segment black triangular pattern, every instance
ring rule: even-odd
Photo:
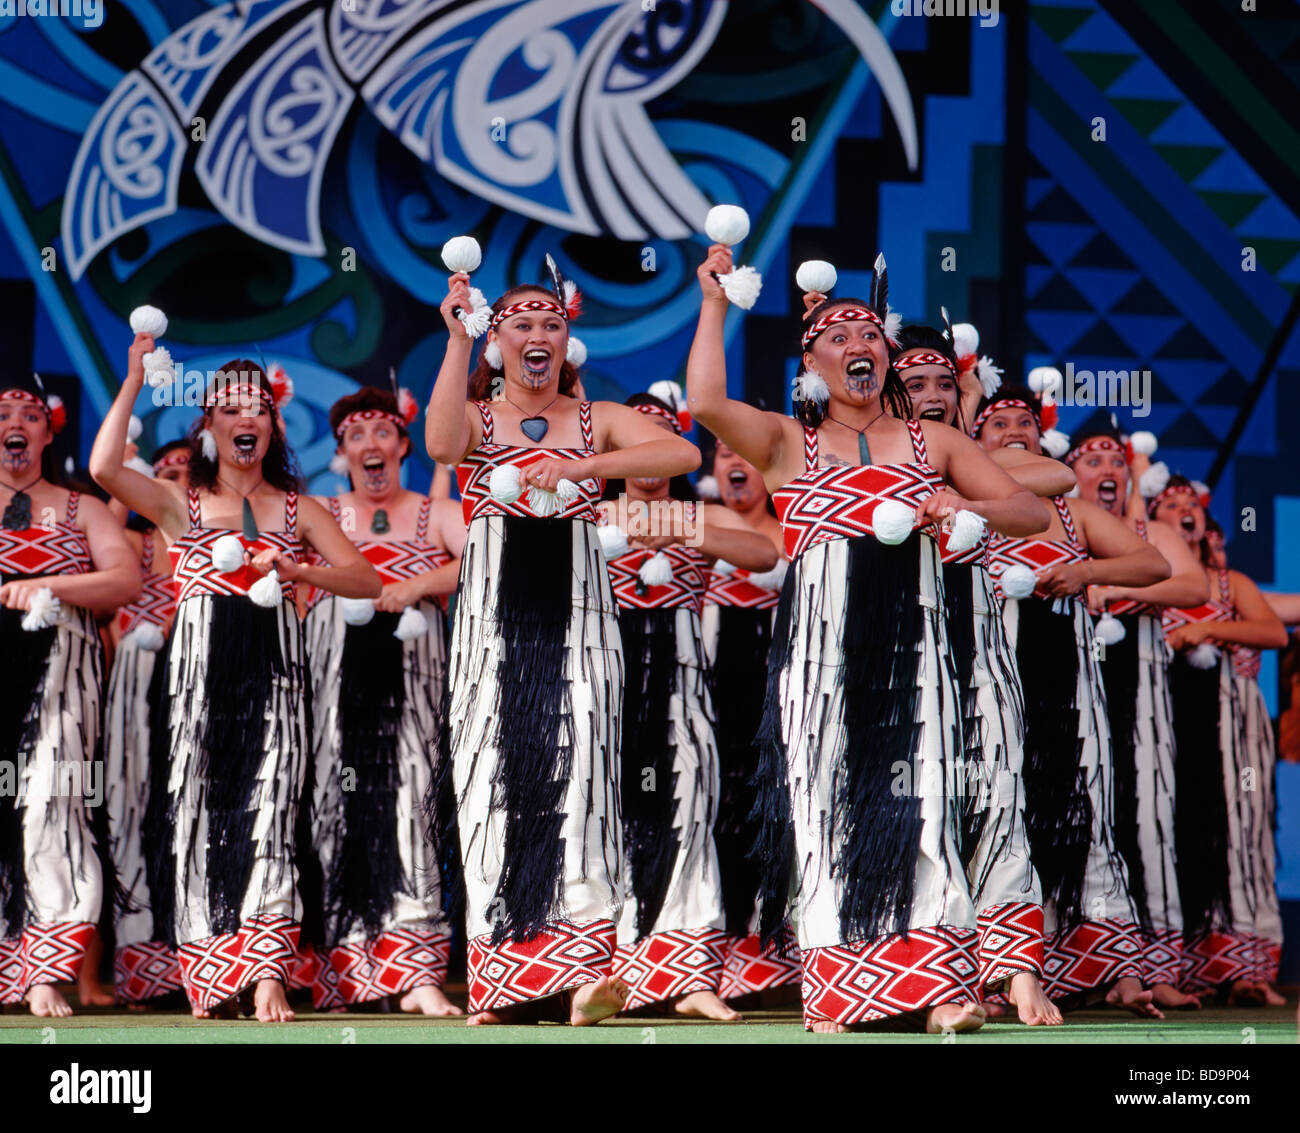
[[[1222,357],[1215,346],[1190,324],[1184,324],[1161,348],[1158,353],[1158,358],[1205,361]]]
[[[1123,296],[1110,309],[1112,314],[1126,314],[1156,316],[1172,316],[1181,315],[1181,311],[1171,303],[1163,293],[1148,279],[1143,277]]]
[[[1196,399],[1196,404],[1216,406],[1239,406],[1248,395],[1252,385],[1236,371],[1231,369]]]
[[[1094,311],[1094,306],[1063,275],[1056,274],[1033,296],[1032,307],[1037,310],[1080,311]]]
[[[1119,268],[1135,270],[1136,266],[1124,251],[1103,232],[1099,232],[1072,257],[1068,267],[1107,268]]]
[[[1153,370],[1151,380],[1151,400],[1157,404],[1181,404],[1183,401],[1171,386],[1165,383]]]
[[[1161,432],[1161,442],[1165,447],[1178,448],[1195,448],[1216,449],[1219,440],[1197,416],[1194,412],[1188,411],[1180,415],[1173,423]]]
[[[1074,223],[1092,225],[1094,221],[1071,196],[1058,186],[1051,190],[1030,210],[1027,219],[1032,222]]]
[[[1074,357],[1089,356],[1096,356],[1104,358],[1134,358],[1134,353],[1132,349],[1106,321],[1099,321],[1071,346],[1070,352]]]

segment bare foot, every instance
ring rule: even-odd
[[[467,1025],[473,1026],[482,1025],[497,1025],[502,1024],[503,1020],[501,1016],[491,1011],[484,1011],[469,1015],[466,1020]]]
[[[198,1006],[192,1005],[192,1016],[196,1019],[208,1019],[212,1018],[211,1012]]]
[[[1002,1018],[1008,1014],[1008,1010],[1006,1006],[1002,1004],[993,1002],[986,1002],[983,1004],[987,1019]]]
[[[602,978],[574,989],[571,1000],[570,1023],[575,1026],[592,1025],[621,1011],[629,994],[628,985],[620,979],[609,977]]]
[[[1150,989],[1153,995],[1153,1001],[1160,1007],[1174,1009],[1200,1009],[1201,1001],[1197,996],[1183,993],[1171,984],[1162,982],[1153,984]]]
[[[985,1023],[987,1014],[983,1006],[976,1003],[947,1003],[929,1009],[926,1016],[926,1032],[934,1034],[950,1031],[959,1033],[977,1030]]]
[[[1017,1008],[1020,1021],[1027,1025],[1062,1025],[1063,1019],[1061,1011],[1047,996],[1035,974],[1028,971],[1020,971],[1009,980],[1008,997]]]
[[[742,1022],[742,1014],[728,1006],[713,991],[701,990],[679,997],[673,1004],[673,1010],[679,1015],[717,1020],[728,1022]]]
[[[61,993],[51,984],[37,984],[30,988],[26,997],[34,1016],[67,1018],[73,1014],[73,1010]]]
[[[87,946],[77,978],[78,999],[82,1006],[112,1006],[115,1002],[115,998],[111,991],[105,990],[98,978],[99,966],[102,954],[102,940],[96,929]]]
[[[816,1020],[811,1025],[809,1029],[816,1033],[833,1033],[837,1034],[849,1032],[849,1027],[843,1024],[830,1020]]]
[[[1228,996],[1228,1006],[1234,1006],[1255,1007],[1264,1005],[1266,998],[1259,986],[1253,981],[1242,979],[1233,983]]]
[[[1256,985],[1264,997],[1266,1005],[1276,1007],[1285,1006],[1287,1001],[1285,997],[1275,989],[1266,981],[1257,981]]]
[[[1153,993],[1143,988],[1140,981],[1135,977],[1124,977],[1117,980],[1106,995],[1106,1002],[1112,1006],[1121,1007],[1137,1015],[1150,1018],[1163,1019],[1164,1015],[1153,1001]]]
[[[294,1021],[294,1013],[287,1000],[284,986],[279,980],[267,978],[257,981],[254,997],[256,1019],[260,1022],[283,1022]]]
[[[438,986],[427,984],[415,988],[405,994],[399,1001],[400,1011],[411,1013],[419,1013],[429,1016],[458,1016],[463,1014],[462,1009],[451,1002]]]

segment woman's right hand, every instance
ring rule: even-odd
[[[473,309],[469,294],[470,286],[469,274],[462,272],[458,272],[449,277],[449,287],[447,296],[440,305],[440,310],[452,338],[467,341],[469,336],[462,322],[453,312],[458,308],[465,311]]]
[[[144,366],[143,359],[144,355],[155,350],[154,336],[144,333],[138,333],[135,337],[129,351],[128,380],[142,384],[144,380]]]
[[[725,245],[715,244],[710,246],[706,259],[697,270],[697,274],[704,300],[727,302],[725,294],[715,276],[733,272],[733,263],[731,249]]]

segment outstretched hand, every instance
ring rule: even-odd
[[[706,259],[697,270],[697,274],[704,300],[727,302],[725,294],[717,279],[718,275],[727,274],[733,272],[733,262],[731,249],[725,245],[715,244],[710,246]]]

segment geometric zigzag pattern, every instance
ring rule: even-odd
[[[1183,966],[1183,934],[1177,929],[1142,935],[1142,983],[1148,987],[1161,983],[1179,987]]]
[[[467,963],[469,982],[469,1010],[471,1014],[538,999],[610,976],[615,952],[616,929],[611,920],[599,920],[579,924],[551,921],[541,933],[521,943],[509,939],[494,947],[489,933],[469,940]]]
[[[176,952],[163,942],[151,941],[124,946],[116,950],[114,961],[114,991],[117,1001],[125,1003],[140,1003],[183,988]]]
[[[274,979],[289,987],[291,971],[297,966],[300,926],[290,918],[281,914],[259,914],[246,921],[236,933],[216,935],[179,946],[178,957],[182,980],[191,1005],[209,1011],[260,979]]]
[[[30,923],[19,937],[0,940],[0,1004],[21,1003],[32,986],[74,981],[79,973],[87,946],[94,932],[94,925],[84,922]]]
[[[334,985],[343,1004],[360,1004],[428,985],[440,987],[444,981],[451,948],[451,935],[430,930],[394,929],[365,940],[334,947],[329,953],[329,966],[335,976]]]
[[[1041,975],[1044,965],[1043,912],[1041,905],[1021,902],[1011,902],[981,910],[978,920],[980,970],[978,984],[983,988],[1022,971]]]
[[[1050,998],[1105,986],[1122,977],[1141,977],[1142,944],[1136,924],[1105,920],[1083,922],[1059,937],[1048,938],[1044,974],[1044,990]]]
[[[977,936],[976,931],[941,926],[910,930],[906,935],[891,935],[863,943],[802,950],[804,1027],[809,1030],[814,1022],[829,1020],[846,1025],[896,1016],[947,1003],[976,1002]]]
[[[727,935],[720,929],[672,930],[652,934],[634,945],[619,946],[614,961],[613,975],[629,984],[630,993],[624,1009],[630,1010],[703,990],[718,992],[722,977]]]
[[[762,948],[760,934],[729,938],[724,964],[724,973],[718,994],[721,999],[731,999],[773,988],[798,985],[803,977],[799,951],[793,932],[787,926],[781,937]]]
[[[1209,932],[1198,936],[1185,946],[1183,956],[1185,976],[1181,989],[1190,994],[1204,995],[1214,992],[1222,985],[1241,979],[1271,982],[1276,979],[1281,945],[1253,935],[1228,932]]]

